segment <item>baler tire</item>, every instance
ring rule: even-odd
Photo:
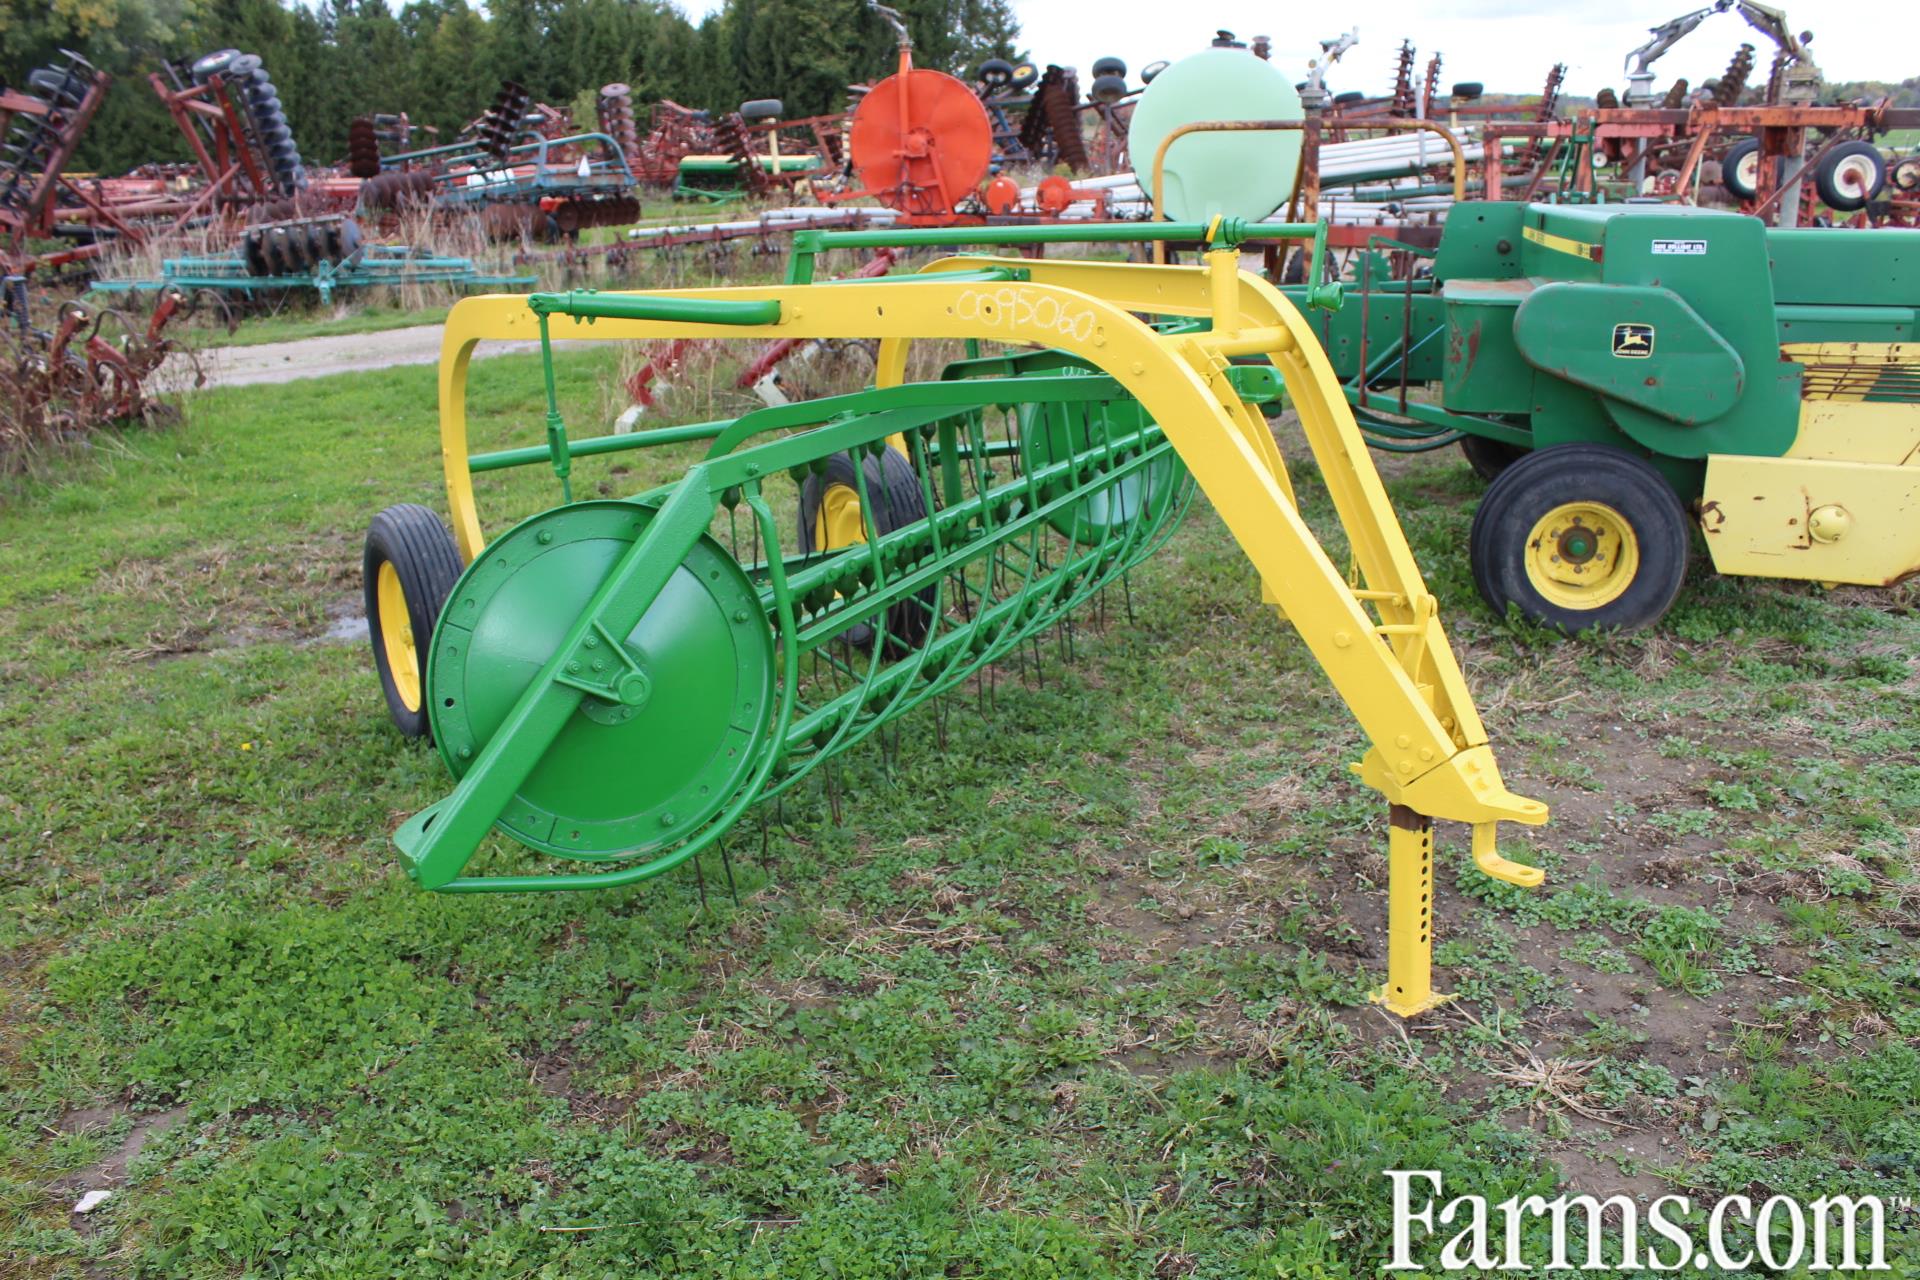
[[[1504,618],[1511,604],[1532,621],[1569,633],[1596,628],[1633,631],[1655,624],[1671,608],[1684,583],[1690,542],[1689,516],[1668,481],[1650,462],[1616,447],[1579,443],[1533,451],[1505,469],[1489,487],[1475,513],[1468,546],[1471,566],[1480,594],[1497,616]],[[1602,568],[1591,582],[1557,582],[1545,576],[1569,546],[1604,565],[1605,527],[1615,521],[1613,568]],[[1567,530],[1581,525],[1590,511],[1594,535],[1570,544],[1563,535],[1557,547],[1547,543],[1553,527],[1569,512]]]
[[[1484,482],[1491,483],[1510,466],[1529,452],[1522,447],[1484,437],[1466,434],[1459,441],[1461,450],[1471,468]]]
[[[926,518],[925,498],[914,466],[890,445],[876,458],[868,457],[866,469],[867,492],[880,498],[871,520],[881,536]],[[829,491],[837,486],[858,493],[853,460],[846,452],[830,455],[822,472],[808,476],[800,488],[798,518],[800,549],[804,553],[837,548],[821,545],[814,529]],[[899,658],[924,641],[929,633],[936,590],[930,586],[916,595],[926,607],[907,599],[887,611],[887,657]],[[849,629],[843,638],[856,648],[871,649],[874,629],[863,623]]]
[[[408,738],[428,738],[432,726],[426,704],[427,661],[434,624],[464,568],[454,539],[436,513],[418,504],[400,504],[381,511],[370,525],[363,553],[363,579],[365,608],[374,660],[391,718],[401,733]],[[383,594],[391,601],[394,591],[404,605],[406,632],[389,632],[382,609]],[[395,664],[410,662],[413,670],[395,672]]]

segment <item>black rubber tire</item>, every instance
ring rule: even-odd
[[[982,62],[977,73],[977,79],[991,87],[1002,87],[1010,82],[1014,73],[1014,67],[1008,60],[997,58],[991,58]]]
[[[1920,156],[1909,156],[1898,161],[1891,167],[1890,176],[1892,185],[1901,191],[1911,191],[1920,190]]]
[[[1095,78],[1107,76],[1116,76],[1124,79],[1127,73],[1127,65],[1125,61],[1117,57],[1108,56],[1096,59],[1092,65],[1091,72]]]
[[[1474,100],[1482,97],[1485,91],[1483,82],[1456,82],[1451,89],[1451,96],[1456,99]]]
[[[1127,86],[1124,78],[1117,76],[1101,76],[1093,79],[1088,94],[1089,101],[1111,105],[1117,103],[1127,95]]]
[[[430,651],[434,624],[464,568],[454,539],[436,513],[418,504],[399,504],[381,511],[370,524],[363,555],[363,586],[371,649],[391,717],[402,734],[409,738],[427,737],[431,728],[426,703],[426,656]],[[406,601],[409,622],[420,664],[418,676],[422,693],[419,707],[408,708],[397,689],[382,639],[378,578],[381,565],[392,563]]]
[[[1484,481],[1490,483],[1509,467],[1527,454],[1528,450],[1515,445],[1469,434],[1463,436],[1459,443],[1462,452],[1473,471]]]
[[[748,100],[740,105],[740,115],[749,122],[780,118],[784,115],[784,105],[781,99],[774,98]]]
[[[1757,194],[1757,187],[1739,177],[1741,165],[1746,158],[1759,150],[1760,144],[1757,139],[1747,138],[1735,144],[1724,153],[1721,163],[1721,184],[1729,193],[1742,200],[1753,200]]]
[[[1011,82],[1012,87],[1019,90],[1023,90],[1035,84],[1042,76],[1039,70],[1033,63],[1022,63],[1015,66]]]
[[[894,448],[886,447],[878,457],[866,458],[866,483],[869,495],[879,494],[881,500],[872,517],[875,529],[881,536],[928,517],[924,495],[914,466]],[[835,485],[857,490],[853,460],[847,453],[830,455],[823,472],[808,475],[800,488],[798,518],[800,549],[804,555],[822,549],[815,545],[814,526],[826,492]],[[916,596],[926,607],[905,599],[887,611],[888,644],[887,656],[897,658],[924,641],[929,633],[937,590],[929,585]],[[873,629],[863,623],[845,632],[847,642],[861,649],[872,648]]]
[[[1143,84],[1150,84],[1165,70],[1172,64],[1166,60],[1158,60],[1151,62],[1141,69],[1140,78]]]
[[[1337,106],[1342,106],[1364,100],[1365,93],[1357,91],[1348,91],[1334,95],[1333,104]]]
[[[1830,208],[1839,212],[1854,212],[1866,207],[1886,186],[1888,173],[1886,159],[1878,147],[1870,142],[1857,141],[1838,145],[1824,157],[1816,168],[1814,177],[1816,189],[1822,201]],[[1845,162],[1856,159],[1871,161],[1872,176],[1864,196],[1840,188],[1838,174]]]
[[[1688,514],[1665,477],[1646,460],[1617,448],[1590,444],[1566,444],[1535,451],[1506,468],[1489,486],[1473,518],[1469,549],[1472,571],[1483,598],[1496,615],[1504,618],[1511,603],[1533,621],[1570,633],[1595,628],[1635,631],[1656,623],[1671,608],[1685,580],[1690,536]],[[1628,523],[1638,545],[1640,564],[1623,593],[1594,609],[1572,609],[1548,601],[1532,584],[1525,569],[1526,540],[1538,521],[1557,506],[1580,501],[1604,503]]]

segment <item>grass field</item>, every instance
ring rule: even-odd
[[[1531,894],[1479,877],[1458,829],[1442,829],[1436,944],[1453,1005],[1406,1025],[1365,1002],[1384,965],[1385,805],[1347,778],[1359,735],[1203,500],[1170,546],[1062,650],[1000,670],[990,689],[948,699],[943,751],[928,713],[835,768],[839,822],[822,784],[743,824],[722,862],[603,896],[433,898],[397,873],[388,833],[447,786],[438,758],[390,730],[363,643],[352,639],[365,520],[399,500],[441,505],[430,367],[202,394],[185,426],[125,435],[8,484],[0,511],[0,1038],[7,1106],[0,1130],[0,1275],[21,1276],[1347,1277],[1374,1274],[1387,1254],[1387,1168],[1430,1169],[1495,1200],[1565,1186],[1588,1191],[1920,1195],[1920,596],[1693,576],[1682,604],[1652,635],[1566,642],[1492,619],[1475,596],[1461,553],[1479,485],[1453,452],[1389,464],[1390,487],[1468,670],[1511,785],[1552,802],[1556,821],[1509,848],[1551,873]],[[509,356],[474,367],[475,446],[539,439],[537,363]],[[561,387],[579,422],[604,409],[609,355],[564,355]],[[667,475],[666,456],[581,474],[628,493]],[[1917,1223],[1907,1210],[1890,1253],[1910,1260]],[[1323,517],[1325,497],[1302,462],[1303,502]],[[90,1188],[115,1194],[84,1218],[68,1210]],[[531,510],[532,488],[494,496]]]

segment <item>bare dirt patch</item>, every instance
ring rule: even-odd
[[[92,1165],[64,1176],[49,1184],[48,1190],[60,1196],[78,1195],[90,1190],[116,1190],[125,1182],[128,1167],[142,1152],[152,1137],[178,1123],[187,1114],[184,1105],[163,1111],[141,1114],[118,1145]],[[54,1126],[63,1134],[87,1134],[111,1126],[125,1113],[123,1108],[109,1106],[79,1109],[68,1113]]]

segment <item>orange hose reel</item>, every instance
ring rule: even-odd
[[[986,174],[993,154],[992,129],[985,109],[973,90],[953,75],[912,66],[910,49],[901,48],[899,70],[868,91],[853,114],[850,133],[851,158],[861,189],[853,195],[868,195],[912,218],[951,219],[961,201],[975,193]]]

